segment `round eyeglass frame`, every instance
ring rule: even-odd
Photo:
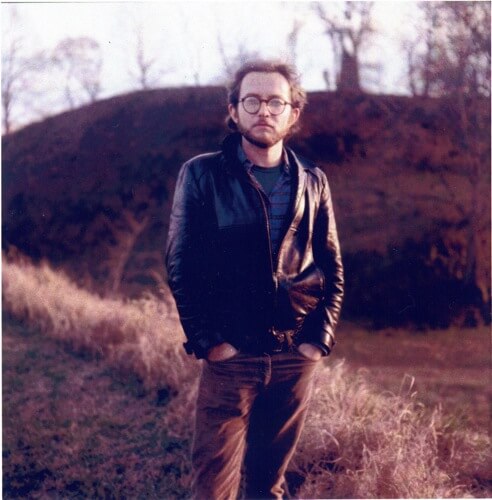
[[[272,115],[275,116],[281,115],[285,110],[287,105],[291,105],[293,104],[277,97],[273,97],[268,99],[261,99],[255,96],[246,96],[239,100],[242,105],[245,112],[252,115],[256,114],[260,111],[262,103],[266,103],[267,108]],[[248,99],[254,99],[258,102],[257,109],[254,111],[247,110],[244,102]],[[282,111],[278,112],[274,111],[270,106],[271,101],[279,101],[283,103]]]

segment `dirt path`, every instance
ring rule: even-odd
[[[109,368],[103,361],[85,359],[66,350],[60,345],[35,333],[28,332],[16,322],[4,321],[3,338],[3,498],[185,498],[187,494],[182,470],[175,465],[178,457],[181,464],[186,464],[189,443],[170,439],[159,423],[164,412],[169,396],[165,389],[149,394],[145,392],[140,382],[131,376],[120,374]]]

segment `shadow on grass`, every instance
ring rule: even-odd
[[[36,332],[29,331],[8,317],[4,317],[3,336],[3,498],[128,498],[185,498],[190,495],[187,488],[189,472],[188,456],[189,442],[169,435],[160,423],[173,394],[167,387],[149,391],[137,376],[108,368],[103,361],[75,353]]]

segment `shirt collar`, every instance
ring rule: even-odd
[[[239,161],[250,175],[252,173],[252,169],[254,165],[247,157],[242,147],[241,142],[239,142],[237,150],[237,154]],[[281,163],[283,173],[290,174],[290,167],[288,157],[285,148],[283,148],[282,155],[282,165]]]

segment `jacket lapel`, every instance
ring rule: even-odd
[[[304,165],[300,161],[295,153],[291,149],[287,149],[288,153],[291,159],[295,162],[298,179],[296,196],[294,204],[293,218],[289,229],[296,229],[303,215],[305,206],[305,199],[304,195],[306,188],[307,180],[307,176]]]

